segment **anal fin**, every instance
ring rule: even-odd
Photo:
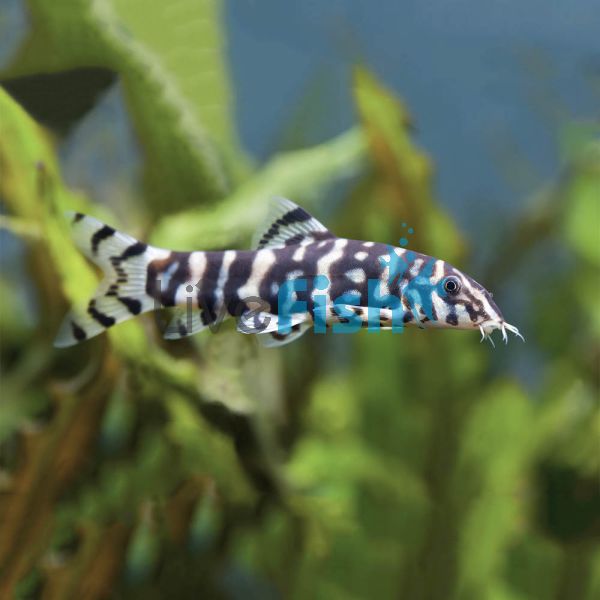
[[[271,348],[283,346],[296,340],[309,330],[311,326],[310,323],[305,321],[305,322],[293,325],[289,333],[283,334],[275,331],[259,335],[258,338],[262,345],[267,348]]]

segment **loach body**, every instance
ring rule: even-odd
[[[266,346],[277,346],[296,339],[312,326],[320,333],[332,326],[334,332],[350,332],[362,327],[400,330],[405,326],[479,329],[484,340],[494,329],[500,329],[506,342],[506,330],[521,336],[515,327],[506,323],[500,311],[485,288],[446,262],[409,250],[379,243],[338,238],[304,210],[288,200],[278,199],[274,204],[252,250],[175,252],[150,246],[80,213],[71,215],[74,241],[84,253],[104,270],[106,276],[84,313],[68,315],[54,344],[59,347],[66,347],[88,339],[116,324],[139,314],[163,307],[176,307],[175,316],[165,333],[165,338],[176,339],[194,334],[226,317],[236,317],[240,332],[257,334]]]

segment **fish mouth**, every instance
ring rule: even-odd
[[[508,338],[507,331],[512,333],[517,337],[521,338],[525,342],[523,335],[519,331],[517,327],[502,320],[488,320],[478,325],[480,331],[482,336],[480,342],[482,342],[487,339],[494,348],[495,344],[491,336],[492,332],[499,329],[502,333],[502,338],[506,345],[508,342]]]

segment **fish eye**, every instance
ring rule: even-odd
[[[444,281],[443,286],[445,291],[450,294],[454,294],[458,293],[461,287],[461,282],[457,277],[453,276],[448,276]]]

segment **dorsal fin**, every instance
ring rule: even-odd
[[[267,216],[254,235],[252,247],[257,249],[282,247],[288,245],[305,244],[319,240],[331,239],[335,237],[326,227],[302,208],[285,198],[278,197],[272,199]]]

